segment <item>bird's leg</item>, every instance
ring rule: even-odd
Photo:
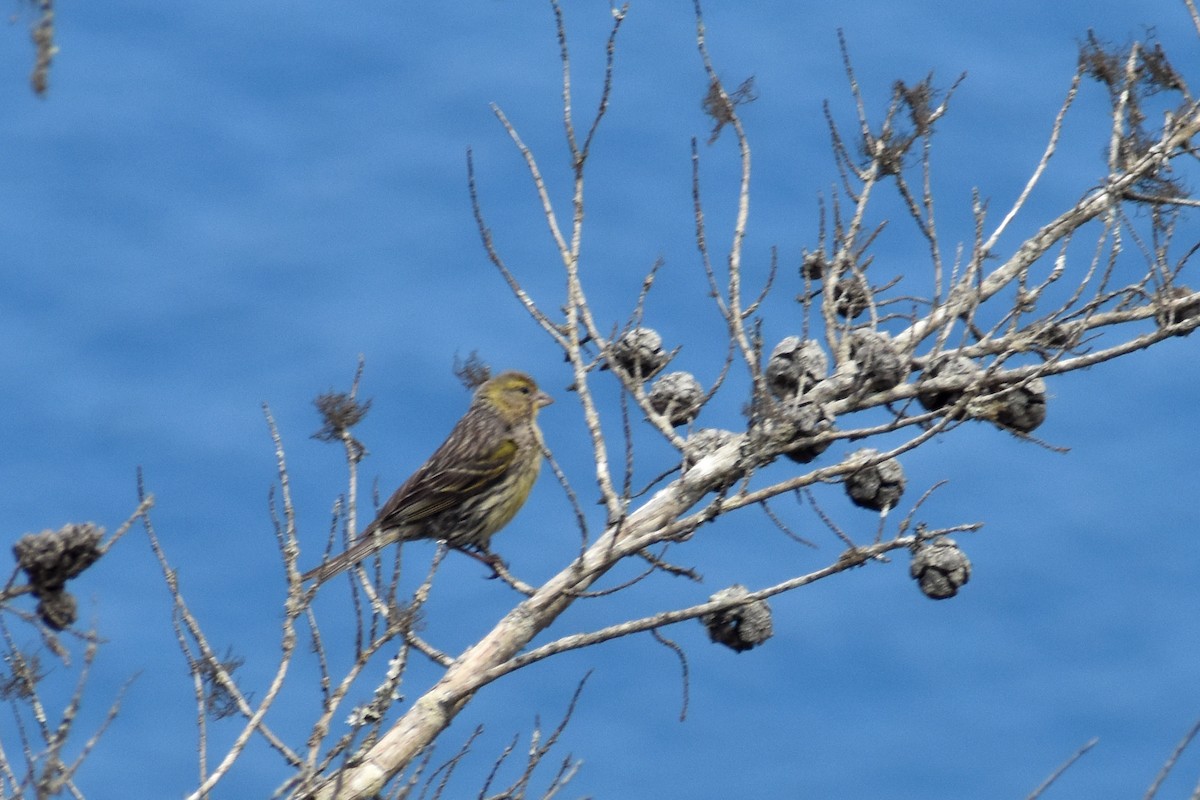
[[[507,565],[501,557],[486,547],[476,546],[459,548],[462,552],[486,565],[492,570],[492,574],[487,578],[491,580],[499,579],[520,593],[530,596],[536,592],[535,588],[515,577],[509,571]]]
[[[492,570],[492,574],[488,579],[494,579],[502,576],[502,571],[507,573],[507,566],[500,556],[485,546],[475,545],[468,545],[457,548],[462,552],[487,566]]]

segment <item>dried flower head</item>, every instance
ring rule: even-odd
[[[319,395],[313,402],[322,418],[323,426],[311,437],[321,441],[335,441],[341,439],[368,414],[372,400],[359,401],[349,393],[331,391]]]
[[[455,355],[453,366],[453,371],[467,390],[472,392],[485,383],[492,377],[492,371],[490,365],[479,355],[478,351],[472,350],[464,360]]]

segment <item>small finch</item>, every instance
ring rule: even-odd
[[[437,451],[388,499],[376,518],[348,550],[302,576],[321,584],[392,543],[422,538],[444,540],[452,547],[488,551],[490,537],[510,522],[526,501],[539,472],[542,459],[542,436],[536,421],[538,410],[554,401],[538,388],[531,376],[511,370],[488,380],[478,387],[469,408]]]

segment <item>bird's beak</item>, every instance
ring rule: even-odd
[[[539,391],[535,397],[535,407],[540,408],[552,404],[555,400],[543,391]]]

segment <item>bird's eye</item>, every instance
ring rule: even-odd
[[[529,395],[531,392],[531,388],[527,385],[522,385],[517,388],[522,394]]]

